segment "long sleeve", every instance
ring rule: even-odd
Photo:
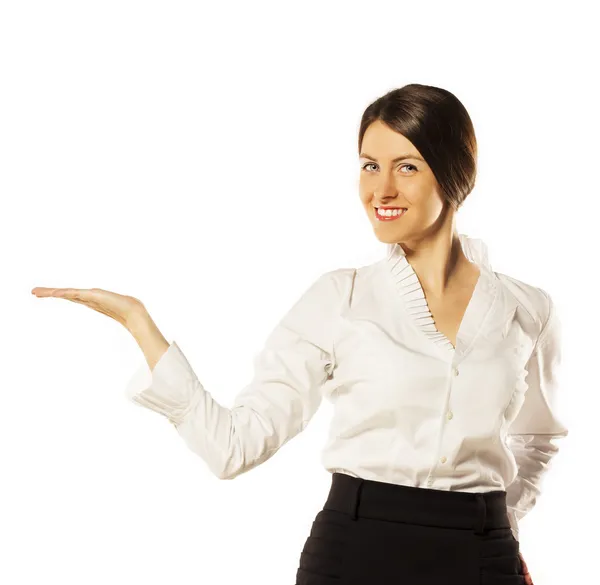
[[[507,445],[514,455],[518,468],[518,473],[515,479],[507,488],[507,504],[511,526],[515,539],[519,539],[518,523],[534,506],[541,492],[542,481],[550,465],[551,460],[559,450],[555,440],[567,436],[568,430],[559,417],[557,410],[557,397],[561,389],[560,378],[561,354],[561,325],[552,300],[545,292],[549,305],[548,317],[527,365],[527,375],[526,380],[528,387],[522,408],[508,430]]]
[[[321,275],[299,298],[269,334],[263,348],[254,358],[254,375],[250,383],[237,394],[231,408],[219,404],[203,386],[178,345],[173,341],[151,372],[145,363],[133,376],[126,388],[128,398],[140,405],[163,415],[173,424],[189,448],[203,459],[213,473],[220,479],[232,479],[266,461],[288,441],[302,431],[322,402],[321,386],[330,376],[333,365],[332,337],[332,322],[338,294],[333,271]]]

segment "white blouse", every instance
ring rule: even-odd
[[[385,258],[361,268],[342,268],[324,273],[315,280],[277,324],[254,361],[254,379],[236,395],[231,408],[219,404],[204,387],[174,340],[151,372],[145,361],[130,380],[125,393],[132,401],[167,417],[191,451],[197,454],[219,479],[232,479],[268,460],[288,441],[303,431],[325,397],[334,405],[329,434],[320,457],[326,470],[379,481],[431,489],[476,492],[506,489],[509,516],[514,537],[518,540],[518,521],[534,507],[543,476],[558,449],[553,441],[569,433],[557,412],[558,372],[561,359],[560,323],[550,296],[543,290],[492,270],[484,242],[459,234],[465,256],[480,267],[480,275],[458,331],[456,347],[437,330],[417,276],[399,244],[389,244]]]

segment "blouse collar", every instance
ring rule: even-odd
[[[471,347],[479,334],[483,323],[493,307],[498,295],[498,283],[489,261],[487,246],[481,239],[471,238],[464,234],[459,234],[459,240],[466,257],[480,268],[480,275],[460,327],[456,349],[452,344],[436,327],[425,297],[424,291],[416,274],[406,257],[405,251],[399,243],[388,244],[388,253],[383,262],[398,296],[403,302],[405,309],[418,329],[446,355],[453,355],[457,348],[463,357]],[[503,320],[505,315],[497,315]],[[515,311],[512,305],[508,310]]]
[[[492,268],[489,260],[488,249],[484,241],[479,238],[472,238],[464,234],[459,234],[459,241],[463,251],[468,260],[476,264],[487,271],[492,273]],[[396,259],[400,256],[406,256],[405,251],[399,243],[387,244],[387,259],[390,260]]]

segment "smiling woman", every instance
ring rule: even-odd
[[[335,269],[318,276],[277,322],[254,361],[255,374],[229,407],[219,403],[203,385],[179,345],[165,339],[139,299],[101,289],[33,288],[35,296],[61,298],[84,305],[121,323],[138,343],[146,359],[125,388],[128,399],[167,418],[184,442],[218,478],[229,481],[261,465],[305,429],[325,398],[334,404],[329,436],[320,460],[331,476],[330,490],[297,559],[296,585],[395,583],[459,585],[520,585],[533,583],[520,552],[518,522],[532,509],[541,493],[541,481],[558,449],[554,441],[569,434],[556,407],[561,359],[561,324],[553,299],[545,290],[493,270],[484,241],[457,232],[456,213],[474,187],[476,171],[476,141],[470,118],[460,101],[447,90],[413,83],[390,92],[369,105],[361,120],[358,148],[361,159],[359,195],[377,239],[389,245],[385,257],[364,267]]]
[[[414,84],[390,92],[369,106],[363,115],[360,126],[358,144],[361,171],[359,185],[360,197],[379,240],[389,243],[401,241],[408,243],[420,239],[426,226],[432,226],[448,212],[457,212],[474,186],[476,174],[477,144],[474,129],[468,113],[454,95],[442,89]],[[388,211],[382,215],[379,210],[403,209],[407,210],[401,214]]]

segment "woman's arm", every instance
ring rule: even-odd
[[[189,448],[206,462],[213,474],[222,479],[232,479],[267,461],[286,443],[302,431],[316,412],[322,400],[321,386],[328,380],[333,369],[332,321],[339,306],[340,282],[330,273],[325,273],[315,280],[273,328],[254,360],[254,374],[251,381],[236,395],[230,408],[219,403],[204,386],[177,343],[173,341],[160,357],[150,372],[144,363],[128,383],[125,394],[135,403],[165,416],[174,426]],[[149,347],[146,360],[152,362],[164,347],[153,325],[141,316],[131,323],[141,345]]]
[[[541,492],[542,482],[559,448],[556,442],[569,434],[558,407],[559,393],[564,392],[561,381],[562,344],[561,324],[551,297],[546,293],[548,303],[548,315],[533,352],[527,363],[527,389],[524,402],[517,416],[508,429],[506,443],[514,455],[519,470],[514,480],[506,489],[509,518],[516,538],[518,541],[518,522],[534,507]]]
[[[143,353],[149,368],[152,371],[160,359],[171,346],[162,334],[149,314],[145,309],[141,308],[132,313],[128,318],[126,327],[132,335]]]
[[[146,362],[128,386],[127,392],[135,403],[165,416],[175,427],[190,449],[202,458],[214,474],[221,479],[232,479],[266,461],[287,442],[303,430],[318,408],[322,400],[321,387],[330,376],[333,369],[332,319],[339,304],[339,282],[330,271],[322,275],[305,291],[272,330],[261,351],[254,359],[255,371],[252,381],[238,393],[230,409],[215,400],[198,379],[190,364],[176,343],[168,343],[138,299],[101,289],[60,289],[36,288],[31,292],[39,296],[60,297],[83,304],[120,322],[133,336],[143,352]]]

